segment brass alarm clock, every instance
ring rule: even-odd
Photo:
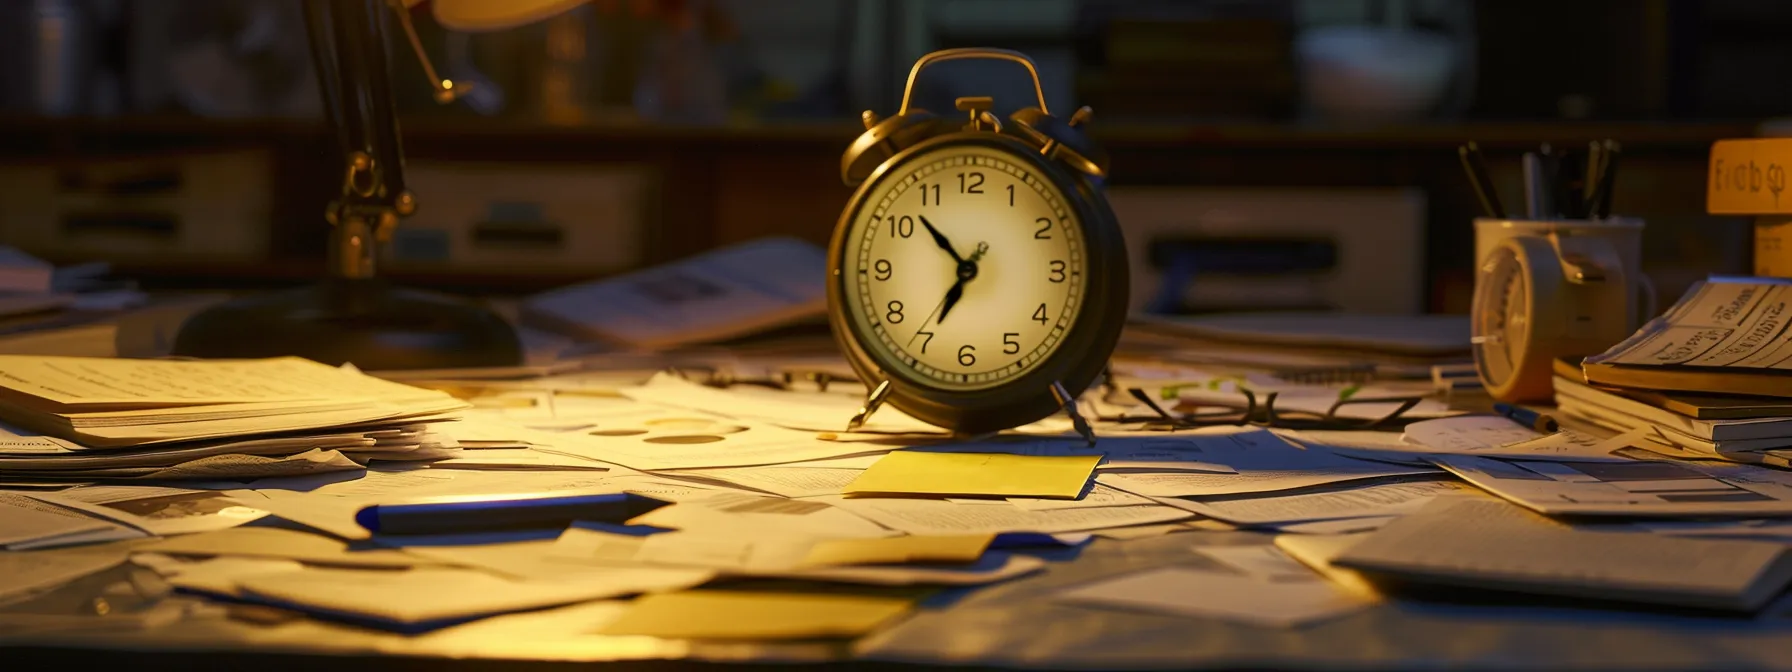
[[[835,228],[829,251],[829,314],[834,333],[853,368],[871,388],[864,406],[848,426],[856,430],[885,402],[923,421],[966,435],[1026,425],[1064,409],[1081,435],[1095,441],[1073,400],[1102,374],[1126,317],[1129,277],[1121,231],[1104,195],[1107,155],[1079,129],[1092,115],[1086,106],[1065,120],[1049,114],[1033,63],[1021,53],[989,49],[952,49],[927,54],[913,65],[898,114],[880,121],[871,110],[863,114],[866,129],[841,158],[844,182],[858,187]],[[916,79],[928,65],[956,59],[993,59],[1017,63],[1030,75],[1038,102],[1001,120],[991,113],[991,98],[957,98],[958,115],[936,115],[909,105]]]

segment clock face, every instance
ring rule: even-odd
[[[912,381],[943,389],[974,390],[996,387],[1030,371],[1057,351],[1082,307],[1088,275],[1085,243],[1078,217],[1060,189],[1028,163],[1001,149],[979,145],[950,145],[919,154],[885,172],[867,190],[844,241],[841,267],[846,308],[859,341],[886,370],[898,368]]]
[[[1473,315],[1472,339],[1482,375],[1491,383],[1500,384],[1509,380],[1520,366],[1524,350],[1529,344],[1530,313],[1528,280],[1515,253],[1501,247],[1488,256],[1479,270],[1481,274]]]

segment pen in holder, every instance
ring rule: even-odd
[[[1491,397],[1506,402],[1547,401],[1553,397],[1552,370],[1554,359],[1595,355],[1627,337],[1656,310],[1653,285],[1640,269],[1643,220],[1615,217],[1598,219],[1525,220],[1485,218],[1476,220],[1476,280],[1471,320],[1476,368]]]

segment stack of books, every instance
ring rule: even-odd
[[[0,420],[10,426],[0,428],[0,475],[10,479],[109,480],[124,478],[251,478],[356,468],[370,459],[429,459],[452,456],[457,448],[453,441],[428,430],[433,423],[455,420],[467,404],[447,394],[374,378],[348,367],[338,368],[298,358],[199,361],[17,356],[0,356]]]
[[[1792,331],[1787,328],[1792,312],[1792,282],[1765,278],[1715,278],[1694,285],[1672,308],[1605,353],[1577,362],[1557,361],[1554,393],[1563,416],[1619,432],[1641,431],[1657,445],[1668,447],[1670,453],[1792,467]]]

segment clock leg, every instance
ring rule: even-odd
[[[1059,382],[1054,381],[1050,388],[1053,395],[1071,420],[1076,431],[1093,447],[1096,443],[1096,438],[1091,427],[1084,417],[1079,413],[1074,397],[1067,392]]]
[[[890,392],[891,384],[889,380],[884,380],[871,390],[861,408],[848,423],[847,431],[853,431],[863,426],[882,404]]]

